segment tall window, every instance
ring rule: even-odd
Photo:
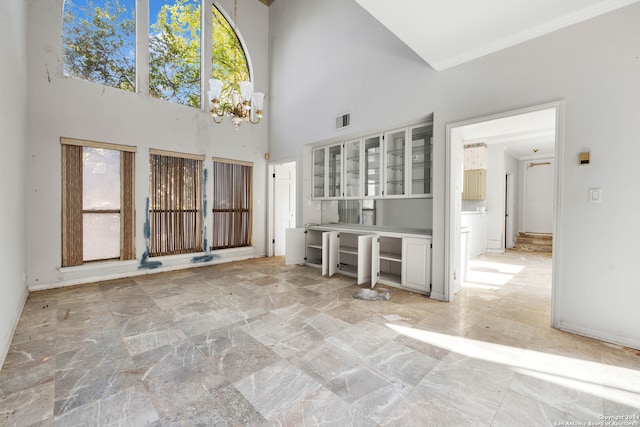
[[[135,92],[135,0],[65,0],[63,18],[63,53],[64,75],[130,91]]]
[[[212,249],[220,249],[252,246],[252,197],[253,163],[224,159],[214,158],[213,167],[213,242]]]
[[[176,153],[157,150],[150,150],[150,194],[149,213],[150,229],[149,256],[156,256],[199,252],[203,251],[203,214],[202,210],[203,194],[203,156]]]
[[[63,63],[65,75],[130,91],[135,91],[136,73],[149,76],[149,93],[154,97],[197,108],[201,107],[201,77],[203,64],[201,60],[202,8],[202,0],[64,0],[63,37]],[[233,91],[239,91],[238,82],[250,80],[248,64],[245,52],[234,28],[217,7],[213,5],[211,22],[212,50],[203,54],[212,66],[212,76],[225,82],[220,102],[229,102]],[[136,70],[136,4],[149,7],[149,34],[147,46],[140,46],[144,52],[149,51],[150,62],[147,70],[145,64],[137,64],[146,68]]]
[[[62,266],[80,265],[88,261],[115,259],[135,259],[134,232],[134,147],[123,146],[71,139],[62,138],[62,165],[63,223]]]
[[[149,89],[152,96],[174,102],[200,108],[200,45],[201,13],[200,0],[155,0],[150,2],[150,31],[149,44],[150,52]]]

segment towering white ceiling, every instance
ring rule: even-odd
[[[443,70],[551,32],[636,2],[640,0],[445,0],[355,0],[365,9],[419,55],[435,70]]]

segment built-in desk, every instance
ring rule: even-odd
[[[393,227],[353,225],[349,224],[325,224],[321,225],[309,225],[303,229],[288,229],[286,244],[286,264],[305,264],[323,269],[322,274],[329,277],[338,272],[356,277],[358,284],[369,284],[373,288],[377,283],[410,289],[425,294],[430,293],[431,275],[431,230]]]

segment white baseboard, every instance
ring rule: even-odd
[[[29,291],[36,291],[66,287],[90,283],[134,277],[152,274],[176,271],[186,269],[210,266],[217,264],[256,258],[253,254],[246,250],[230,249],[231,250],[218,251],[214,252],[214,257],[211,261],[192,263],[177,263],[158,267],[152,269],[146,268],[106,274],[99,274],[75,279],[61,280],[55,282],[32,284],[28,287]],[[181,257],[185,259],[189,258]]]
[[[25,288],[19,310],[17,311],[17,315],[14,320],[9,334],[3,338],[0,349],[0,370],[3,365],[10,348],[11,343],[14,335],[22,313],[28,297],[29,292],[28,288]]]
[[[558,329],[567,332],[615,344],[640,350],[640,338],[634,338],[619,336],[617,335],[578,326],[564,322],[559,322]]]

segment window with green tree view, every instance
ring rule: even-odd
[[[212,38],[212,49],[203,56],[211,63],[211,77],[224,81],[221,103],[229,102],[232,93],[238,90],[238,82],[251,79],[244,49],[233,27],[216,5],[212,7],[211,27],[204,32],[202,26],[201,12],[204,0],[146,0],[137,3],[140,10],[136,10],[136,0],[65,0],[63,19],[63,57],[64,75],[134,92],[147,90],[142,88],[136,88],[136,73],[146,73],[148,69],[136,70],[136,49],[136,14],[149,10],[149,29],[148,46],[137,45],[142,49],[149,49],[149,62],[148,66],[149,84],[148,91],[153,97],[198,108],[201,106],[201,34],[208,33]]]

